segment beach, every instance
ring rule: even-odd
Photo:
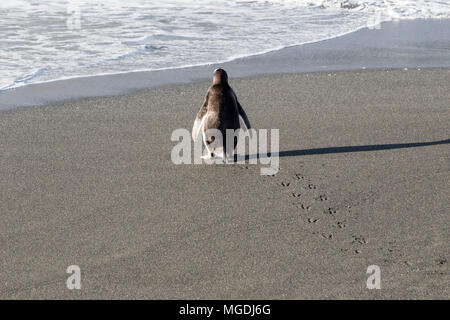
[[[71,99],[37,107],[19,108],[0,112],[1,143],[0,188],[0,299],[436,299],[449,299],[449,273],[448,269],[450,150],[449,130],[450,68],[402,68],[398,69],[340,71],[259,75],[238,78],[230,71],[230,82],[255,129],[280,129],[280,171],[274,176],[260,176],[261,165],[247,164],[221,165],[174,165],[170,156],[175,143],[169,139],[177,128],[191,129],[195,115],[201,105],[210,80],[160,86],[114,96]],[[81,270],[81,290],[68,290],[66,268],[77,264]],[[381,271],[381,289],[367,289],[367,267],[377,264]]]

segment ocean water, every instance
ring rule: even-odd
[[[435,19],[450,18],[450,1],[442,0],[281,0],[264,1],[228,0],[95,0],[1,0],[0,8],[0,91],[32,83],[82,76],[174,68],[229,61],[238,58],[268,52],[289,46],[316,42],[350,33],[365,27],[376,28],[381,22],[406,19]]]

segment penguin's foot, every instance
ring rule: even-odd
[[[201,156],[201,158],[205,160],[214,159],[215,157],[214,153],[209,153],[206,155]]]

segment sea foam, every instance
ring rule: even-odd
[[[221,62],[280,49],[289,46],[311,43],[344,35],[365,27],[374,28],[384,21],[407,19],[429,19],[450,18],[450,3],[436,0],[381,0],[377,1],[347,0],[196,0],[158,0],[154,1],[138,0],[119,1],[107,0],[92,1],[82,0],[12,0],[0,2],[0,90],[5,90],[32,83],[81,76],[142,70],[157,70]]]

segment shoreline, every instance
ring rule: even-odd
[[[155,71],[137,71],[115,74],[72,78],[32,84],[0,92],[0,111],[22,107],[41,106],[75,99],[129,94],[139,90],[177,84],[193,83],[210,79],[211,71],[220,66],[226,69],[232,78],[247,78],[261,75],[291,73],[324,72],[410,68],[431,68],[450,67],[450,51],[449,32],[443,30],[450,30],[450,20],[419,20],[392,22],[383,22],[380,29],[372,29],[364,28],[339,37],[312,43],[289,47],[259,55],[254,55],[222,63],[184,68],[167,69]]]

